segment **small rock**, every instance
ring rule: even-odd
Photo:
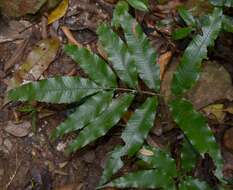
[[[19,137],[23,137],[28,135],[30,131],[31,125],[31,123],[27,121],[24,122],[19,124],[15,124],[11,121],[10,121],[7,123],[7,127],[4,128],[5,131],[14,136]]]
[[[228,129],[224,134],[223,141],[224,146],[230,151],[233,152],[233,128]]]

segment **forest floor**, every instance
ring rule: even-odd
[[[112,150],[115,145],[120,143],[120,129],[111,130],[107,135],[69,157],[63,155],[63,151],[72,135],[67,136],[54,142],[49,139],[50,133],[68,114],[66,105],[54,105],[31,102],[36,111],[30,113],[19,111],[22,103],[6,102],[5,98],[6,92],[10,85],[9,80],[24,61],[37,42],[50,36],[59,38],[63,46],[67,41],[67,37],[71,40],[67,32],[71,32],[77,43],[89,48],[94,52],[98,52],[98,38],[95,31],[101,22],[110,22],[115,4],[112,0],[70,0],[68,9],[64,17],[48,26],[44,11],[35,16],[22,16],[18,18],[10,17],[3,14],[0,18],[0,189],[17,190],[48,190],[52,189],[59,190],[94,190],[99,180],[104,167],[108,152]],[[221,146],[225,162],[224,169],[224,175],[233,177],[233,131],[233,97],[232,93],[233,65],[233,34],[222,33],[216,43],[215,51],[211,52],[209,62],[205,67],[197,88],[192,90],[188,96],[196,108],[204,112],[208,118],[209,124],[215,132]],[[171,39],[171,33],[174,29],[174,24],[168,24],[160,29],[156,26],[161,19],[173,23],[177,14],[175,7],[183,3],[191,7],[193,1],[174,0],[159,6],[155,1],[151,1],[150,12],[146,13],[133,10],[132,12],[143,27],[144,31],[157,51],[165,70],[162,85],[162,92],[167,93],[169,80],[179,57],[188,43],[189,39],[174,43]],[[56,56],[39,78],[46,78],[54,76],[63,76],[84,75],[78,65],[60,49]],[[168,126],[162,133],[157,129],[152,131],[148,139],[148,143],[157,146],[162,146],[168,141],[176,141],[179,131]],[[232,108],[231,112],[215,116],[212,111],[202,110],[211,104],[221,105],[225,107]],[[121,173],[134,166],[128,164]],[[202,171],[208,172],[208,167]]]

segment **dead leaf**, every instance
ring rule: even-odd
[[[52,11],[48,17],[48,24],[50,24],[58,20],[64,16],[68,8],[69,0],[63,0],[58,6],[55,10]]]
[[[155,154],[153,152],[147,149],[143,148],[139,150],[140,154],[144,155],[145,156],[152,156]]]
[[[225,114],[224,109],[224,105],[222,104],[213,104],[208,106],[204,108],[203,107],[203,111],[208,115],[206,116],[211,116],[211,115],[215,116],[216,119],[220,122],[222,122],[224,120]]]
[[[233,89],[232,84],[231,77],[227,70],[222,66],[216,62],[212,62],[208,61],[203,63],[204,66],[203,71],[199,80],[197,84],[188,92],[187,97],[194,105],[196,109],[199,109],[211,104],[217,101],[218,100],[224,99],[233,100]]]
[[[14,17],[17,17],[22,16],[26,14],[34,14],[45,4],[47,0],[9,0],[2,0],[0,4],[3,14]]]
[[[4,129],[6,132],[14,136],[19,137],[23,137],[28,135],[30,131],[31,125],[31,123],[27,121],[24,122],[19,124],[15,124],[11,121],[10,120],[7,124],[7,125]]]
[[[160,79],[162,79],[166,68],[167,66],[167,65],[171,59],[172,55],[172,53],[173,52],[169,51],[165,53],[160,56],[158,62],[160,66]]]
[[[60,45],[60,41],[58,39],[54,38],[49,38],[51,39],[47,39],[39,41],[32,49],[32,50],[27,57],[25,61],[14,74],[14,76],[8,83],[8,87],[7,91],[18,86],[24,81],[22,80],[38,80],[44,71],[48,68],[49,64],[53,61],[56,56],[58,49]]]

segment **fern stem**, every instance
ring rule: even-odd
[[[156,93],[148,91],[140,90],[131,89],[123,88],[109,88],[106,90],[117,90],[127,92],[136,93],[149,95],[156,96],[165,96],[159,93]]]

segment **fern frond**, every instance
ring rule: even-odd
[[[58,77],[41,80],[37,82],[32,82],[21,86],[9,91],[8,96],[9,100],[14,101],[30,101],[35,100],[40,102],[59,103],[68,103],[77,102],[81,100],[83,98],[90,95],[100,91],[100,90],[96,84],[88,79],[81,78],[77,77],[68,77],[64,76],[66,77]]]
[[[81,129],[84,127],[104,111],[112,100],[113,93],[111,91],[109,92],[101,92],[97,94],[92,96],[88,99],[81,105],[77,108],[75,112],[68,116],[68,118],[57,127],[51,134],[51,139],[54,140],[67,134],[73,131]]]
[[[113,32],[107,25],[103,24],[98,28],[97,32],[99,36],[100,41],[104,49],[107,53],[108,54],[108,58],[111,62],[113,65],[114,69],[121,80],[126,83],[129,87],[133,88],[137,88],[138,83],[137,78],[137,73],[135,63],[133,58],[129,52],[128,48],[127,47],[118,35]]]
[[[66,45],[64,49],[64,50],[75,62],[79,64],[82,69],[88,74],[89,78],[96,82],[98,84],[102,86],[111,87],[115,87],[117,86],[116,77],[112,70],[111,69],[105,61],[98,56],[93,53],[91,53],[88,49],[84,48],[79,48],[75,45]]]
[[[215,9],[213,13],[214,14],[209,15],[205,20],[202,27],[202,31],[203,35],[200,34],[195,37],[194,38],[190,43],[186,49],[183,55],[175,73],[173,76],[172,84],[171,88],[174,95],[179,96],[183,95],[187,90],[191,89],[198,79],[201,71],[201,64],[203,59],[207,58],[207,47],[209,46],[213,46],[215,38],[216,39],[217,38],[221,28],[222,22],[222,11],[219,9]]]
[[[125,144],[125,145],[121,147],[114,150],[110,155],[104,170],[103,175],[102,175],[100,184],[103,184],[107,182],[113,174],[115,174],[123,165],[121,158],[121,157],[126,155],[133,156],[140,149],[144,142],[149,132],[153,126],[153,124],[155,117],[156,111],[158,104],[157,99],[154,97],[150,97],[152,98],[147,98],[147,99],[143,105],[138,109],[135,112],[129,120],[124,131],[123,132],[121,136]]]
[[[122,116],[127,110],[131,103],[134,97],[133,95],[129,94],[124,94],[119,98],[115,99],[111,102],[109,106],[100,116],[95,119],[89,124],[80,132],[78,136],[69,146],[67,150],[67,153],[75,152],[77,150],[85,146],[91,142],[102,136],[104,136],[112,127],[118,123]]]
[[[124,29],[125,39],[126,37],[126,42],[131,53],[135,61],[136,66],[140,77],[145,83],[148,87],[154,90],[159,91],[160,87],[160,69],[159,64],[155,64],[157,63],[157,54],[156,54],[154,49],[150,44],[148,39],[144,33],[143,33],[142,29],[138,23],[136,21],[128,12],[128,7],[126,2],[120,1],[117,5],[114,11],[113,21],[113,25],[117,27],[120,26]]]

